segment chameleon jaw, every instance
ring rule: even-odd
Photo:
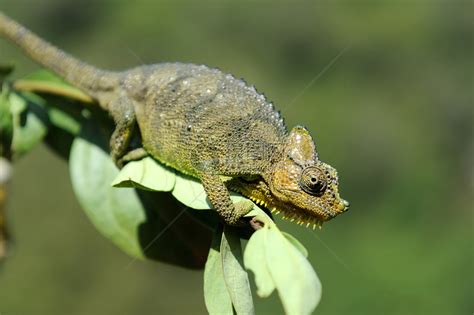
[[[314,215],[307,214],[304,210],[281,202],[274,202],[275,198],[271,193],[266,184],[262,181],[247,183],[243,183],[239,181],[231,180],[228,186],[230,190],[239,193],[243,195],[268,212],[277,215],[282,214],[281,218],[300,225],[313,228],[313,231],[317,227],[321,229],[323,222],[328,220],[330,217],[319,218]]]
[[[320,229],[322,228],[323,220],[320,220],[317,218],[306,215],[295,209],[295,211],[287,210],[283,208],[271,205],[269,207],[269,203],[261,199],[256,198],[252,196],[246,196],[256,204],[263,207],[268,210],[273,214],[277,215],[282,214],[281,218],[288,221],[293,222],[299,225],[305,226],[307,229],[311,226],[313,230],[317,227]]]

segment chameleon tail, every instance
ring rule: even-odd
[[[79,88],[94,98],[95,91],[113,88],[117,77],[116,73],[98,69],[73,57],[40,38],[35,34],[5,15],[0,10],[0,36],[3,36],[16,44],[30,57],[35,61],[46,68],[54,72],[71,84]]]

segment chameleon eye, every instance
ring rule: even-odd
[[[302,189],[309,194],[316,196],[321,196],[326,189],[327,185],[326,179],[323,173],[317,168],[313,166],[305,168],[302,173],[300,179],[299,184]]]

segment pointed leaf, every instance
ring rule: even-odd
[[[265,247],[268,230],[269,229],[263,228],[253,233],[246,246],[244,256],[245,267],[253,272],[257,289],[258,296],[263,298],[269,296],[275,290],[275,284],[266,264],[265,253]]]
[[[48,113],[49,119],[53,125],[59,128],[64,130],[73,135],[77,135],[80,130],[80,125],[79,121],[81,117],[73,117],[71,114],[52,106],[47,106]],[[71,105],[63,102],[67,104],[61,104],[65,106]]]
[[[84,138],[78,136],[73,143],[70,155],[70,170],[73,187],[81,205],[89,218],[99,231],[112,241],[120,248],[130,255],[139,258],[143,258],[141,247],[137,238],[139,225],[145,221],[145,213],[134,190],[120,190],[110,187],[111,180],[117,176],[118,170],[106,152],[99,146],[95,145]],[[88,124],[84,126],[83,133],[89,133],[100,132],[97,127]]]
[[[285,314],[310,314],[315,308],[319,302],[321,295],[321,284],[314,270],[304,255],[307,251],[294,237],[287,233],[282,233],[266,213],[255,205],[254,208],[247,216],[256,218],[264,223],[264,227],[254,233],[247,244],[244,255],[245,266],[249,269],[253,271],[259,296],[266,297],[276,288],[285,310]]]
[[[118,187],[129,187],[155,191],[171,191],[175,185],[176,177],[174,171],[160,164],[150,157],[146,157],[141,160],[127,163],[114,180],[111,186]]]
[[[47,114],[41,106],[30,101],[23,95],[10,92],[9,99],[11,106],[11,113],[13,117],[13,135],[11,147],[15,157],[19,157],[29,151],[45,137],[47,133],[47,128],[49,123]]]
[[[306,259],[308,256],[308,252],[307,250],[295,237],[288,233],[282,231],[282,233],[287,240],[297,249],[301,252],[301,253]]]
[[[271,227],[268,231],[267,240],[264,250],[269,271],[274,281],[286,313],[289,314],[311,314],[318,304],[321,297],[321,284],[316,274],[308,261],[283,235],[280,231]]]
[[[204,272],[204,295],[206,307],[210,315],[230,314],[229,315],[233,314],[232,302],[224,278],[224,273],[222,263],[222,259],[220,247],[221,247],[221,240],[223,236],[222,225],[215,231],[212,244],[209,253]]]
[[[238,231],[234,228],[225,225],[220,248],[221,249],[222,263],[225,282],[232,301],[233,306],[237,314],[255,314],[254,310],[252,296],[247,272],[243,269],[243,261],[241,244]]]
[[[204,188],[200,182],[188,176],[180,174],[177,174],[174,188],[171,194],[182,203],[189,207],[196,209],[212,209],[212,205],[207,198]]]
[[[40,70],[30,74],[21,79],[14,82],[14,87],[24,91],[41,92],[68,97],[68,98],[88,103],[92,102],[92,98],[79,89],[69,84],[58,76],[46,70]]]

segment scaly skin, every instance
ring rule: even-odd
[[[147,154],[181,172],[201,180],[210,201],[226,223],[232,225],[239,225],[241,217],[250,210],[244,203],[232,204],[229,195],[229,189],[239,192],[269,209],[284,212],[285,216],[300,223],[311,223],[318,225],[347,210],[349,204],[340,197],[338,191],[338,178],[335,169],[319,160],[311,136],[305,128],[297,126],[288,133],[283,121],[279,114],[265,97],[243,81],[203,65],[171,63],[143,66],[122,72],[111,72],[98,69],[74,58],[46,42],[0,12],[0,34],[17,44],[35,61],[54,72],[92,97],[115,120],[116,128],[111,138],[111,155],[118,166],[129,160],[139,158]],[[141,136],[143,148],[130,152],[129,144],[132,137],[138,130]]]

